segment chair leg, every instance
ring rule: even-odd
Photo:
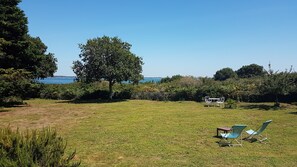
[[[235,140],[236,143],[237,141],[237,144],[232,144],[232,146],[241,146],[242,148],[242,135],[240,135],[240,140],[239,138],[240,141],[237,140],[237,139],[232,140],[234,141]]]
[[[227,138],[222,138],[219,142],[219,146],[226,145],[230,146],[231,142],[226,139]]]
[[[267,144],[262,141],[264,141],[268,140],[267,133],[265,137],[261,135],[259,137],[263,138],[260,140],[259,138],[259,142],[262,143]]]

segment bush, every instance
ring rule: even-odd
[[[91,90],[93,91],[88,91],[84,92],[82,96],[78,97],[79,100],[85,100],[100,99],[109,99],[109,91],[107,90]]]
[[[0,68],[0,105],[9,105],[4,103],[7,101],[9,103],[14,103],[14,101],[18,102],[25,98],[26,95],[29,94],[32,86],[32,81],[30,78],[31,76],[29,72],[25,70],[19,69],[17,70],[12,68],[8,69],[4,69]]]
[[[76,92],[75,91],[70,89],[66,89],[66,90],[60,93],[60,99],[65,100],[70,100],[74,99],[78,96]]]
[[[13,96],[9,96],[11,97],[6,97],[0,98],[0,106],[12,106],[24,104],[22,99],[19,97]]]
[[[257,77],[245,79],[241,78],[237,79],[230,79],[223,81],[216,81],[210,78],[197,78],[188,76],[184,77],[178,76],[174,76],[172,80],[170,78],[164,79],[162,83],[143,83],[136,85],[126,83],[116,84],[114,86],[114,99],[136,99],[157,100],[164,101],[171,100],[175,101],[184,100],[191,100],[201,102],[205,96],[216,97],[222,97],[234,99],[244,102],[259,102],[274,101],[274,95],[264,91],[260,93],[260,87],[263,82],[263,78]],[[48,85],[48,84],[33,87],[31,92],[35,92],[30,95],[38,93],[40,98],[54,99],[73,100],[109,99],[108,82],[103,81],[101,82],[96,82],[88,84],[81,83],[63,84]],[[293,73],[291,78],[294,82],[290,90],[289,94],[278,96],[280,102],[292,102],[296,101],[297,87],[297,74]],[[1,79],[0,82],[0,95],[4,86],[1,87]],[[9,82],[5,87],[9,87]],[[27,88],[21,88],[27,90]]]
[[[129,90],[127,89],[119,92],[115,92],[113,98],[116,99],[131,99],[132,95],[132,90]]]
[[[168,93],[164,92],[161,92],[157,91],[155,92],[137,92],[133,93],[131,98],[134,99],[149,100],[167,101],[168,99]]]
[[[172,92],[171,91],[169,96],[170,100],[177,101],[192,100],[196,99],[195,98],[195,94],[196,90],[195,89],[187,88],[179,88],[181,89],[177,89]]]
[[[71,154],[67,156],[63,155],[65,154],[66,144],[63,139],[57,135],[56,131],[52,131],[50,128],[45,128],[39,131],[33,130],[30,132],[22,133],[17,130],[15,131],[8,127],[9,128],[0,128],[0,166],[8,166],[12,167],[23,166],[39,166],[43,167],[47,166],[58,167],[75,167],[80,165],[80,162],[72,162],[75,155],[75,151]]]
[[[236,109],[237,107],[237,101],[236,101],[232,99],[228,99],[227,101],[226,99],[225,108],[230,109]]]

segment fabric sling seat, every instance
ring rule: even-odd
[[[225,145],[232,146],[242,146],[242,135],[241,135],[243,130],[248,126],[245,125],[233,125],[231,129],[233,130],[229,133],[221,133],[222,138],[219,142],[220,147],[221,146]],[[237,143],[232,143],[235,142]]]
[[[257,140],[260,142],[262,142],[268,139],[267,137],[267,133],[265,138],[262,134],[263,132],[272,121],[273,120],[268,120],[266,121],[262,124],[263,125],[259,127],[258,130],[255,131],[251,129],[245,132],[249,134],[249,136],[245,139],[252,141],[250,142]]]

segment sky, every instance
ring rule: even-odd
[[[143,58],[143,76],[148,77],[163,77],[175,75],[202,77],[212,77],[219,69],[229,67],[236,71],[243,66],[255,63],[267,69],[270,62],[273,70],[283,71],[292,67],[297,71],[297,0],[182,0],[65,0],[23,0],[19,5],[28,18],[29,35],[39,37],[48,47],[47,51],[53,53],[58,60],[58,70],[54,75],[75,76],[71,68],[73,61],[79,60],[80,50],[78,44],[84,44],[90,39],[104,36],[117,37],[132,45],[131,52]]]

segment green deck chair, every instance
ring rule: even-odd
[[[264,141],[268,139],[267,137],[267,133],[265,138],[262,134],[263,132],[266,128],[272,121],[273,120],[267,120],[269,121],[265,121],[262,125],[262,126],[258,128],[259,129],[255,131],[251,129],[245,132],[249,134],[249,135],[246,139],[252,142],[257,140],[262,143]]]
[[[233,126],[232,127],[232,131],[229,133],[221,133],[222,138],[219,142],[219,145],[222,146],[226,145],[229,146],[242,146],[242,135],[241,137],[242,131],[248,126],[244,125],[235,125]],[[240,138],[240,141],[239,141],[236,139]],[[235,141],[236,143],[234,144],[233,142]]]

